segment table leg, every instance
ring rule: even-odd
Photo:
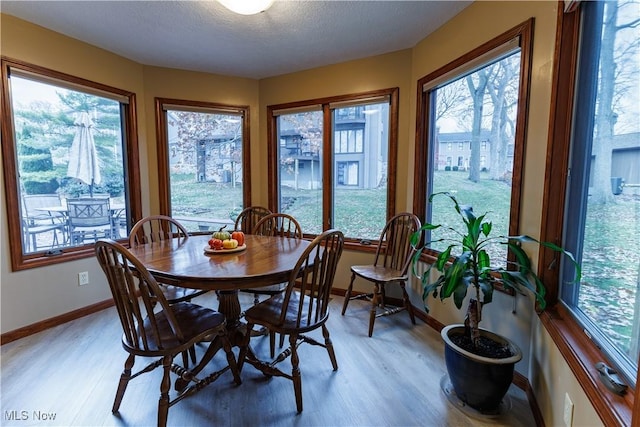
[[[240,321],[241,309],[240,303],[238,298],[239,290],[223,290],[218,292],[219,304],[218,311],[226,316],[227,330],[232,346],[240,346],[243,342],[246,331],[246,324]]]

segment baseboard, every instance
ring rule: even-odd
[[[109,299],[57,316],[5,333],[0,336],[0,346],[22,338],[68,322],[97,312],[110,307],[114,305],[113,299]]]

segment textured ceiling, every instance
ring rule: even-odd
[[[0,11],[102,48],[143,64],[258,79],[390,52],[413,47],[418,42],[469,5],[471,1],[276,1],[270,9],[258,15],[246,16],[233,14],[215,1],[13,1],[1,0]]]

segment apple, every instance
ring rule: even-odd
[[[233,249],[238,247],[238,241],[235,239],[225,239],[227,240],[223,240],[222,243],[224,249]]]

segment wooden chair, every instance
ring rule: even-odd
[[[186,241],[189,237],[188,232],[184,226],[176,220],[168,216],[160,215],[152,215],[144,218],[140,220],[132,227],[129,238],[130,247],[176,238],[182,241]],[[184,301],[188,301],[207,292],[206,290],[191,289],[173,285],[161,284],[161,288],[165,297],[170,304]]]
[[[181,242],[186,241],[189,237],[187,230],[181,223],[170,217],[162,215],[156,215],[143,218],[136,223],[132,228],[129,237],[129,243],[130,247],[176,238]],[[167,300],[169,304],[175,304],[181,302],[189,302],[194,298],[208,292],[209,291],[181,287],[179,286],[159,283],[160,288],[164,296]],[[191,360],[195,363],[195,347],[188,349],[191,356]],[[188,368],[188,360],[187,351],[183,355],[183,365]]]
[[[293,381],[296,403],[298,412],[303,411],[301,378],[299,364],[298,346],[305,343],[324,347],[328,352],[334,371],[338,369],[335,353],[326,324],[329,314],[329,302],[335,274],[344,244],[344,235],[339,230],[328,230],[315,238],[299,259],[289,278],[285,292],[272,297],[247,310],[245,316],[248,330],[251,331],[255,325],[262,325],[272,331],[289,337],[289,347],[282,352],[269,364],[257,360],[250,346],[250,334],[245,335],[245,340],[238,357],[238,368],[241,372],[244,363],[250,363],[267,375],[284,377]],[[291,374],[287,374],[275,366],[290,356],[292,368]],[[323,343],[303,334],[322,328]]]
[[[230,369],[237,384],[241,383],[239,373],[226,331],[226,323],[224,315],[216,311],[186,302],[169,305],[155,280],[140,261],[135,257],[122,245],[109,239],[100,239],[95,246],[96,257],[107,278],[123,330],[122,346],[129,355],[125,362],[112,408],[112,413],[117,413],[129,381],[141,374],[162,366],[163,377],[160,383],[160,397],[158,405],[158,426],[166,426],[169,407],[186,397],[198,391],[217,379],[222,373]],[[203,341],[210,342],[199,364],[191,370],[173,363],[175,356]],[[201,380],[195,376],[213,357],[220,345],[226,353],[227,365]],[[136,356],[158,358],[144,368],[132,374]],[[171,399],[169,394],[171,387],[171,372],[178,375],[183,385],[176,384],[177,395]]]
[[[396,215],[388,221],[381,234],[373,265],[355,265],[351,267],[352,274],[350,283],[346,291],[342,311],[343,316],[350,300],[364,298],[371,299],[372,303],[370,313],[368,336],[372,336],[375,320],[378,317],[391,315],[406,310],[409,314],[412,323],[415,324],[415,318],[405,285],[408,279],[407,272],[414,250],[409,242],[412,234],[420,229],[421,225],[419,218],[414,214],[405,212]],[[402,292],[403,307],[386,308],[386,285],[398,283]],[[357,276],[374,283],[374,292],[352,296],[353,283]],[[380,313],[376,312],[379,307],[384,310]]]
[[[301,227],[297,220],[290,215],[283,213],[273,213],[264,217],[257,222],[253,230],[252,234],[256,235],[275,236],[302,239],[303,235]],[[283,292],[286,287],[287,283],[283,283],[274,285],[252,289],[242,290],[245,292],[251,292],[254,296],[254,305],[258,304],[260,295],[267,296],[272,296]],[[272,358],[275,353],[275,333],[269,331],[270,343],[270,352]],[[284,336],[280,336],[280,347],[284,346]]]
[[[261,206],[252,206],[244,209],[238,216],[235,221],[234,230],[242,231],[246,234],[252,234],[253,230],[258,222],[263,218],[268,215],[272,213],[269,209]]]
[[[69,236],[71,244],[83,244],[85,239],[89,238],[95,241],[100,238],[111,238],[113,230],[113,220],[111,215],[110,200],[108,197],[97,198],[95,197],[82,197],[80,198],[67,199]]]
[[[267,208],[260,206],[252,206],[243,210],[236,219],[234,229],[237,230],[242,231],[246,234],[253,234],[256,225],[265,217],[273,213]],[[250,292],[254,294],[254,304],[258,303],[260,294],[257,290],[253,290],[241,290],[244,292]]]

